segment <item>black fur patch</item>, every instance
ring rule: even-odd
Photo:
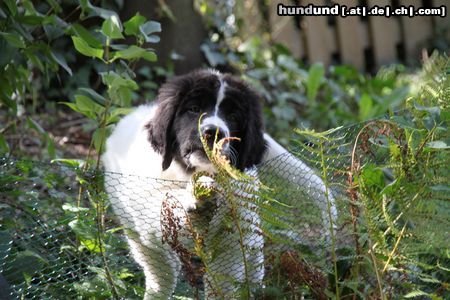
[[[220,86],[220,79],[215,73],[208,70],[200,70],[176,77],[163,85],[160,89],[156,100],[158,107],[155,116],[147,126],[149,140],[153,148],[163,156],[163,170],[167,169],[174,159],[188,169],[192,167],[186,163],[186,157],[194,151],[202,152],[206,159],[198,132],[198,121],[201,114],[206,113],[205,117],[213,115]],[[234,163],[237,168],[243,170],[259,163],[265,150],[265,144],[263,136],[264,126],[260,101],[260,97],[257,92],[241,80],[230,75],[222,75],[222,81],[226,83],[225,96],[219,108],[220,118],[224,120],[230,131],[230,136],[240,138],[240,141],[232,141],[231,146],[236,150],[237,158]]]

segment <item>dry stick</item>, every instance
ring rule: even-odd
[[[372,245],[371,240],[369,237],[368,241],[370,249],[368,251],[371,257],[372,263],[373,263],[376,275],[377,281],[378,286],[381,299],[385,299],[381,282],[381,277],[378,270],[378,267],[374,253],[374,245]]]
[[[349,184],[353,184],[353,175],[359,171],[360,165],[358,160],[357,162],[356,152],[359,140],[362,134],[371,126],[380,122],[388,123],[389,125],[393,125],[392,122],[385,120],[387,121],[372,121],[367,123],[358,133],[356,137],[352,151],[351,160],[351,169],[349,173]],[[357,233],[357,217],[355,214],[355,210],[357,209],[356,200],[358,200],[357,194],[353,192],[355,187],[350,187],[349,192],[351,197],[351,201],[356,202],[351,204],[351,209],[350,211],[352,218],[357,259],[359,259],[359,257],[362,253],[359,243],[359,237]],[[377,244],[371,245],[370,237],[368,240],[371,248],[370,252],[376,272],[377,277],[377,281],[380,291],[380,296],[383,297],[380,277],[378,273],[377,266],[373,252],[375,245]],[[359,277],[359,264],[356,264],[356,276]],[[356,299],[356,295],[354,295],[352,299]]]
[[[403,235],[404,232],[406,228],[406,224],[405,224],[402,229],[396,242],[393,249],[389,255],[388,260],[387,260],[383,269],[382,272],[383,273],[385,272],[390,262],[394,255],[399,244],[401,239],[402,239]]]
[[[113,298],[120,299],[119,295],[111,274],[106,256],[104,250],[103,245],[102,234],[105,230],[104,217],[104,204],[102,200],[102,205],[97,205],[97,221],[98,231],[98,239],[100,246],[100,251],[104,265],[106,276],[112,290]],[[102,133],[100,141],[100,146],[97,154],[96,169],[96,173],[98,173],[100,166],[101,154],[102,150],[106,137],[106,127],[108,111],[111,104],[111,99],[107,99],[104,111],[101,122],[99,127]],[[106,41],[105,52],[105,61],[109,61],[109,50],[110,40],[108,37]],[[98,189],[98,182],[96,186]],[[110,65],[107,64],[109,69]]]
[[[336,239],[334,229],[333,219],[331,210],[331,206],[330,195],[328,186],[329,186],[327,173],[327,169],[324,154],[323,141],[321,141],[319,145],[320,145],[320,151],[322,170],[322,180],[324,181],[325,191],[325,195],[327,202],[327,211],[330,224],[330,228],[329,228],[331,236],[331,253],[333,261],[335,277],[336,293],[336,299],[340,299],[339,284],[338,269],[337,265],[336,246]]]

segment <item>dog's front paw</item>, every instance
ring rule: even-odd
[[[212,178],[208,176],[198,176],[200,177],[195,177],[193,178],[188,186],[188,190],[190,187],[193,197],[199,201],[203,201],[209,199],[214,196],[217,186],[213,178]]]

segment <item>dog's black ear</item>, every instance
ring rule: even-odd
[[[260,96],[254,91],[251,88],[247,87],[244,95],[248,102],[249,107],[249,111],[242,129],[241,137],[241,141],[239,142],[238,159],[236,167],[242,170],[252,167],[260,163],[266,148],[266,146],[263,134],[264,128],[264,124],[261,106],[260,101],[259,103]]]
[[[148,133],[148,138],[154,150],[161,154],[163,159],[162,166],[163,171],[167,169],[170,165],[172,161],[173,157],[173,148],[175,141],[175,137],[172,131],[172,127],[174,116],[176,112],[176,105],[170,100],[168,100],[159,104],[154,116],[152,120],[146,126]]]
[[[176,77],[162,86],[159,91],[156,101],[158,106],[156,110],[153,118],[146,126],[148,133],[148,139],[155,151],[161,154],[163,159],[162,166],[163,171],[169,168],[173,159],[174,149],[177,143],[175,134],[172,129],[176,113],[184,94],[188,88],[190,83],[186,76],[179,76],[181,77]]]

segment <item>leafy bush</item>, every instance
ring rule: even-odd
[[[21,139],[29,133],[36,133],[47,147],[46,156],[53,159],[56,155],[55,146],[50,134],[43,129],[37,114],[42,108],[55,111],[53,101],[71,97],[75,100],[64,103],[93,121],[91,127],[95,128],[93,144],[99,151],[109,124],[125,113],[137,96],[138,85],[134,80],[137,76],[134,70],[138,60],[156,61],[157,57],[153,50],[145,45],[159,42],[159,37],[155,34],[161,31],[160,23],[153,21],[147,21],[145,17],[138,14],[123,24],[115,11],[95,6],[88,1],[72,2],[60,4],[54,1],[34,5],[30,0],[17,5],[12,1],[4,1],[0,7],[0,50],[2,54],[0,62],[0,107],[7,108],[0,116],[7,126],[0,131],[0,153],[13,152],[17,155],[21,155]],[[139,73],[148,81],[146,85],[151,91],[156,89],[155,85],[151,85],[152,75],[143,68]],[[18,141],[6,141],[5,134],[12,135],[19,134]],[[63,85],[60,93],[58,85]]]

